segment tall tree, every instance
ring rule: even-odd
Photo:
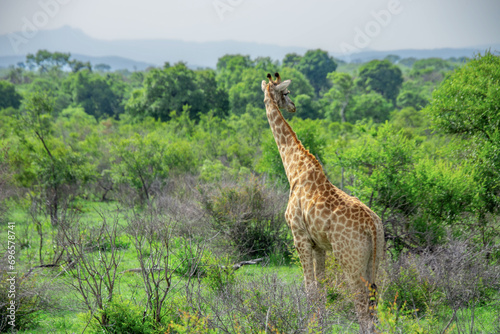
[[[82,106],[87,114],[95,116],[96,118],[105,117],[115,117],[123,111],[122,101],[123,93],[117,92],[113,90],[111,85],[105,78],[98,74],[94,74],[87,70],[80,71],[69,76],[66,84],[68,92],[71,94],[73,102]]]
[[[213,110],[217,116],[222,117],[228,116],[229,112],[229,97],[227,92],[221,85],[217,83],[216,79],[216,75],[215,71],[211,70],[200,70],[195,72],[196,76],[196,82],[198,86],[201,90],[204,97],[203,99],[204,103],[203,109],[206,111]]]
[[[461,159],[467,159],[474,167],[476,180],[481,187],[474,190],[484,203],[478,214],[481,222],[486,224],[486,213],[498,213],[500,209],[500,69],[500,58],[487,51],[484,55],[479,54],[464,66],[456,70],[434,91],[432,100],[427,109],[436,128],[462,139],[454,154]]]
[[[218,59],[216,67],[217,72],[218,76],[216,76],[226,90],[229,90],[231,87],[239,82],[239,78],[244,70],[253,67],[253,63],[248,55],[245,56],[237,54],[238,55],[226,55]]]
[[[0,79],[0,109],[11,107],[18,109],[20,105],[22,97],[16,90],[14,85],[9,82]]]
[[[367,90],[377,92],[390,101],[394,102],[399,93],[399,90],[403,82],[403,77],[400,68],[387,60],[379,61],[381,60],[373,60],[360,67],[359,77],[357,81],[357,84]]]
[[[317,94],[322,89],[329,89],[329,82],[327,78],[328,73],[335,71],[337,67],[337,65],[333,58],[325,51],[318,49],[316,50],[308,50],[305,54],[300,60],[296,67],[297,69],[305,75],[315,89]]]
[[[21,166],[18,178],[25,186],[30,187],[42,196],[44,204],[46,203],[47,211],[53,225],[58,225],[61,203],[68,198],[70,186],[88,181],[92,176],[92,168],[88,164],[85,156],[76,151],[62,140],[54,136],[53,99],[43,92],[36,92],[27,97],[25,103],[25,110],[22,116],[22,124],[25,131],[19,131],[21,143],[24,151],[14,153],[19,156],[14,160]]]
[[[327,77],[332,83],[332,88],[324,95],[323,100],[326,100],[327,104],[333,107],[334,111],[338,111],[339,117],[340,115],[341,122],[346,122],[346,111],[349,104],[352,100],[352,98],[355,92],[355,86],[352,77],[347,73],[330,72]]]
[[[301,56],[296,53],[288,53],[290,54],[286,54],[284,58],[282,63],[284,67],[295,68],[297,67],[300,62],[300,61],[302,58],[302,56]]]
[[[66,53],[56,52],[52,53],[46,50],[38,50],[36,54],[27,54],[26,59],[29,69],[38,68],[41,73],[47,72],[53,68],[61,68],[64,66],[69,64],[70,53]]]
[[[200,119],[198,113],[205,113],[212,109],[222,115],[227,113],[227,105],[225,93],[220,89],[214,79],[213,75],[207,72],[198,74],[194,71],[190,69],[183,63],[178,63],[171,67],[168,63],[161,69],[153,69],[146,75],[142,88],[133,92],[132,96],[127,103],[126,109],[131,115],[140,117],[149,116],[165,121],[170,120],[172,111],[180,113],[186,105],[190,105],[189,112],[189,117],[194,120]]]

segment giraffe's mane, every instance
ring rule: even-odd
[[[315,166],[319,168],[320,171],[324,171],[321,165],[314,155],[310,153],[310,151],[306,149],[295,133],[292,128],[282,114],[278,106],[274,100],[270,99],[272,104],[275,109],[277,109],[279,117],[281,117],[285,125],[289,130],[292,135],[292,137],[301,152],[305,154]],[[270,91],[269,84],[267,88],[267,89],[270,95]]]

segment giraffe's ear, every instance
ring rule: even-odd
[[[282,91],[286,90],[289,85],[291,82],[291,80],[286,80],[282,82],[278,85],[277,85],[275,89],[278,91]]]
[[[262,80],[261,87],[261,88],[264,93],[267,85],[267,84],[265,80]]]

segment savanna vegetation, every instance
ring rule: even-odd
[[[112,71],[106,63],[94,66],[71,59],[71,55],[41,50],[16,66],[0,70],[0,302],[0,332],[11,331],[8,304],[15,301],[15,329],[23,333],[357,333],[354,310],[335,260],[329,256],[325,296],[306,299],[299,262],[284,218],[288,184],[266,117],[260,85],[267,73],[279,71],[282,77],[291,80],[291,97],[297,106],[297,114],[285,116],[304,145],[317,157],[333,184],[363,201],[383,219],[387,241],[386,255],[380,269],[379,333],[500,333],[500,57],[488,51],[471,59],[400,59],[396,56],[364,63],[344,63],[317,49],[301,55],[289,53],[282,61],[229,54],[220,58],[215,69],[192,69],[182,62],[140,72]],[[16,270],[15,297],[9,295],[10,288],[12,267]]]

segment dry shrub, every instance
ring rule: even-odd
[[[450,240],[442,246],[427,249],[418,254],[406,253],[401,253],[396,261],[392,261],[388,258],[382,266],[384,279],[382,291],[383,300],[390,302],[397,299],[400,308],[405,302],[407,308],[412,310],[413,314],[418,317],[422,316],[428,311],[438,312],[445,306],[451,309],[453,313],[447,325],[448,328],[454,320],[457,325],[465,322],[474,328],[474,309],[492,302],[494,298],[498,298],[498,292],[500,288],[500,268],[499,264],[489,259],[487,255],[494,251],[492,247],[478,248],[466,241],[458,240]],[[462,320],[458,316],[460,310],[466,310],[470,312],[462,312]]]
[[[213,236],[207,213],[203,209],[200,203],[201,199],[200,193],[198,187],[198,181],[194,176],[187,174],[182,174],[174,177],[168,180],[158,196],[158,204],[164,208],[173,221],[177,222],[176,227],[176,234],[183,237],[205,239]]]
[[[339,315],[334,313],[331,308],[325,307],[325,301],[324,294],[318,292],[307,295],[303,284],[302,277],[297,277],[290,281],[284,281],[275,273],[260,275],[247,281],[239,281],[223,290],[208,294],[199,290],[194,300],[197,304],[192,307],[199,310],[200,314],[210,320],[211,326],[223,333],[239,333],[243,334],[260,332],[273,333],[329,333],[336,329],[338,333],[345,333],[351,330],[352,322],[342,319]]]
[[[231,180],[222,181],[215,186],[206,186],[200,189],[203,208],[210,218],[212,228],[223,236],[225,241],[235,250],[245,257],[267,256],[277,253],[286,254],[287,245],[290,241],[289,233],[284,216],[287,200],[287,194],[283,189],[267,187],[262,180],[251,178],[244,183]]]

